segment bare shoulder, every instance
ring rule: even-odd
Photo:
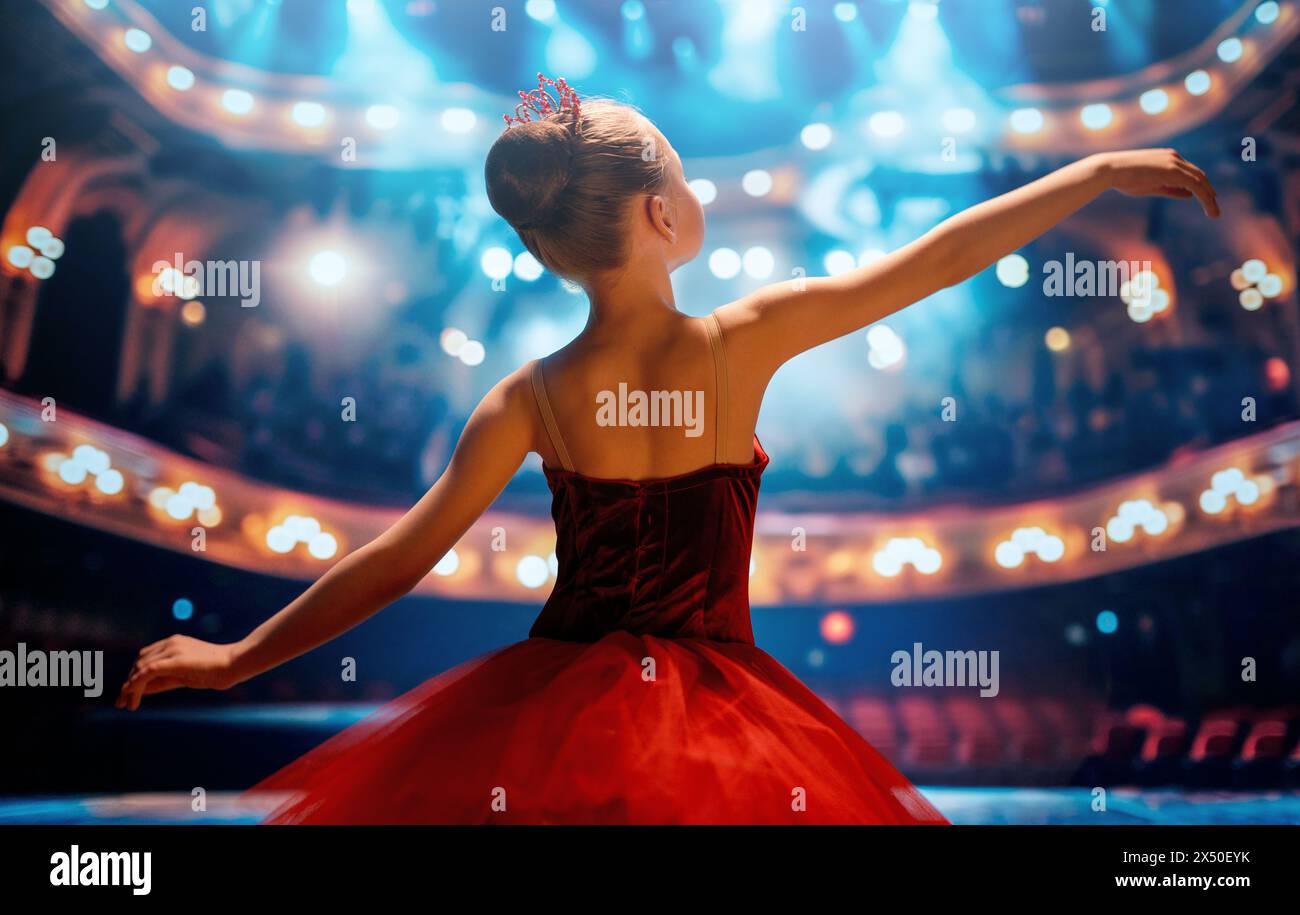
[[[764,318],[765,312],[772,302],[788,294],[781,284],[775,284],[758,289],[743,297],[718,307],[712,314],[717,320],[729,362],[743,366],[747,372],[770,377],[782,362],[780,349],[771,345],[772,329]]]
[[[534,406],[535,402],[532,385],[532,373],[534,365],[538,360],[533,360],[524,364],[503,378],[484,396],[479,406],[521,421],[530,421],[536,412]]]

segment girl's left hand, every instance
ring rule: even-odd
[[[1183,158],[1175,149],[1144,149],[1100,154],[1098,158],[1110,186],[1123,193],[1134,196],[1158,195],[1179,198],[1197,197],[1208,217],[1217,218],[1220,214],[1216,192],[1203,170]]]

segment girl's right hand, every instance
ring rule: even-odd
[[[180,635],[174,635],[142,649],[115,703],[115,707],[134,711],[138,709],[143,696],[180,688],[228,689],[240,681],[235,669],[236,645],[220,645]]]

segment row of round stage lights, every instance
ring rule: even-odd
[[[1264,260],[1251,257],[1231,272],[1230,281],[1232,288],[1238,292],[1238,301],[1243,308],[1249,311],[1259,310],[1267,300],[1280,298],[1285,290],[1285,283],[1279,274],[1271,271]],[[1142,270],[1122,283],[1119,293],[1129,316],[1135,323],[1146,323],[1155,316],[1167,311],[1172,301],[1168,290],[1162,288],[1160,277],[1154,271]],[[1010,288],[1019,288],[1028,282],[1030,273],[1028,261],[1021,254],[1010,254],[998,261],[995,270],[998,281]],[[1054,328],[1048,333],[1055,335],[1058,345],[1049,337],[1048,344],[1056,352],[1068,347],[1068,336],[1062,337],[1060,328]]]
[[[330,107],[307,99],[287,105],[287,115],[294,124],[303,129],[312,130],[325,126],[334,116]],[[229,114],[241,117],[251,114],[257,107],[257,97],[252,93],[242,88],[227,88],[220,96],[221,107]],[[449,133],[466,134],[472,131],[478,123],[478,117],[471,109],[460,107],[448,107],[441,112],[440,121],[442,128]],[[401,110],[393,104],[371,104],[365,111],[365,121],[374,130],[387,131],[397,127],[402,118]],[[197,78],[193,71],[181,64],[169,66],[164,77],[169,87],[178,92],[188,92],[196,86]],[[122,39],[126,49],[138,54],[145,54],[153,48],[153,37],[146,31],[137,27],[130,27],[123,32]],[[95,10],[106,9],[107,0],[85,0],[86,5]]]
[[[1141,270],[1123,281],[1118,293],[1126,307],[1128,316],[1136,323],[1146,323],[1156,315],[1167,311],[1172,301],[1169,292],[1161,287],[1160,277],[1153,271]],[[1009,288],[1019,288],[1027,284],[1031,275],[1029,263],[1023,255],[1013,253],[1000,259],[995,266],[995,275],[1000,283]],[[1061,351],[1069,347],[1068,334],[1062,328],[1053,328],[1048,332],[1047,345],[1054,351]]]
[[[1008,117],[1008,125],[1014,133],[1027,136],[1037,134],[1042,131],[1046,123],[1044,112],[1036,107],[1026,107],[1013,110]],[[1112,126],[1116,113],[1110,104],[1099,102],[1081,106],[1078,112],[1079,121],[1087,130],[1100,131]],[[1170,108],[1170,89],[1157,87],[1144,91],[1138,96],[1137,103],[1142,112],[1150,116],[1160,115]],[[1196,69],[1187,74],[1181,83],[1188,96],[1203,97],[1212,89],[1214,81],[1211,73],[1204,69]],[[1242,60],[1247,46],[1236,36],[1223,39],[1216,47],[1216,55],[1223,64],[1232,64]],[[889,116],[878,124],[869,124],[880,137],[894,135],[902,132],[902,116],[894,112],[880,112]],[[1267,0],[1256,7],[1254,15],[1257,22],[1269,26],[1279,18],[1280,5],[1272,0]]]
[[[186,521],[193,517],[204,527],[214,527],[220,523],[223,516],[220,508],[217,504],[215,492],[211,487],[192,481],[185,481],[176,490],[169,487],[157,487],[150,493],[149,500],[151,506],[162,512],[170,519],[180,522]]]
[[[35,279],[45,280],[55,273],[55,262],[61,257],[65,250],[64,242],[44,226],[34,226],[29,228],[25,236],[26,244],[12,245],[6,253],[7,263],[20,270],[28,270]]]
[[[92,478],[98,491],[111,496],[123,491],[124,479],[105,451],[85,442],[68,455],[53,453],[46,454],[41,464],[69,486],[79,486]],[[1113,543],[1128,543],[1140,532],[1149,537],[1160,537],[1184,519],[1184,510],[1178,502],[1155,503],[1145,498],[1125,500],[1105,523],[1106,534]],[[1242,508],[1250,508],[1275,491],[1275,482],[1267,473],[1249,477],[1238,467],[1230,466],[1216,472],[1197,502],[1206,516],[1230,516],[1231,502]],[[315,517],[291,514],[266,532],[265,544],[273,553],[286,554],[304,544],[309,555],[320,560],[332,559],[338,552],[338,541]],[[149,496],[149,504],[175,521],[187,521],[192,515],[205,527],[215,526],[223,520],[213,488],[188,480],[176,489],[156,487]],[[892,537],[872,555],[872,569],[883,578],[898,577],[908,565],[927,577],[940,571],[944,561],[940,550],[920,537]],[[994,563],[1006,570],[1020,568],[1031,554],[1044,563],[1058,563],[1065,555],[1065,543],[1059,535],[1037,526],[1018,528],[994,547]],[[558,574],[558,559],[553,552],[547,557],[528,553],[517,562],[514,575],[525,588],[536,589]],[[432,570],[439,576],[452,576],[462,567],[459,555],[453,547]],[[831,562],[839,574],[852,571],[853,556],[842,551]],[[0,424],[0,447],[7,445],[9,434],[7,428]],[[756,560],[751,559],[750,574],[755,572]]]
[[[520,558],[515,565],[514,572],[517,581],[526,588],[533,589],[539,588],[558,575],[558,556],[552,551],[547,557],[535,554],[527,554]],[[459,552],[453,547],[433,567],[433,573],[442,577],[451,577],[461,570],[463,563]]]
[[[288,554],[301,544],[305,545],[309,554],[318,560],[327,560],[334,557],[338,550],[338,542],[335,536],[322,528],[321,522],[312,516],[298,515],[289,515],[280,523],[271,527],[266,534],[266,545],[273,552],[279,554]]]
[[[1106,535],[1113,543],[1130,543],[1139,532],[1149,537],[1159,537],[1184,520],[1185,511],[1177,501],[1157,504],[1148,499],[1140,498],[1123,501],[1105,524]],[[1266,473],[1248,477],[1239,467],[1229,467],[1214,473],[1209,487],[1199,495],[1198,505],[1207,516],[1222,516],[1230,509],[1232,501],[1242,508],[1253,507],[1275,490],[1276,483]],[[873,554],[872,567],[877,574],[888,578],[897,577],[908,564],[925,576],[937,573],[943,564],[940,550],[918,537],[894,537]],[[998,566],[1009,570],[1021,567],[1030,554],[1047,563],[1055,563],[1065,556],[1065,544],[1060,536],[1036,526],[1017,529],[994,548],[994,560]]]
[[[82,443],[74,448],[70,455],[51,451],[42,456],[41,466],[68,487],[80,487],[92,481],[95,490],[111,497],[124,491],[125,479],[121,471],[111,466],[111,459],[107,452],[89,443]],[[172,520],[179,522],[194,518],[205,527],[214,527],[222,521],[222,514],[212,487],[188,480],[177,488],[155,487],[147,498],[150,506]],[[307,552],[316,559],[325,560],[333,558],[339,549],[335,535],[322,529],[320,522],[309,516],[291,515],[266,533],[266,546],[275,553],[284,554],[291,552],[298,544],[306,544]],[[0,447],[6,446],[9,439],[9,429],[0,423]]]
[[[903,113],[896,110],[880,110],[872,113],[865,121],[865,129],[875,137],[886,140],[897,138],[906,132],[909,123]],[[1039,133],[1047,123],[1042,108],[1024,107],[1011,111],[1008,116],[1008,126],[1015,134],[1030,135]],[[971,108],[955,107],[942,112],[941,118],[944,132],[956,135],[970,133],[977,125],[977,115]],[[1107,103],[1093,103],[1079,107],[1078,118],[1085,128],[1096,131],[1109,127],[1114,122],[1114,109]],[[833,131],[829,124],[817,122],[803,127],[800,138],[804,146],[813,151],[827,148],[833,139]],[[1148,115],[1158,115],[1168,110],[1170,99],[1168,89],[1154,88],[1141,93],[1137,105]],[[1207,94],[1214,84],[1211,74],[1202,68],[1186,74],[1182,86],[1190,96],[1198,97]],[[1240,38],[1229,37],[1218,44],[1216,51],[1218,57],[1225,65],[1242,59],[1245,47]],[[1276,3],[1265,2],[1256,11],[1256,18],[1262,23],[1270,23],[1276,20],[1279,10]],[[753,173],[757,182],[764,180]]]
[[[308,129],[322,127],[330,117],[329,109],[317,102],[301,101],[290,106],[290,117],[298,126]],[[866,120],[869,131],[881,138],[897,137],[906,130],[906,120],[899,111],[878,111]],[[1011,111],[1008,120],[1011,131],[1028,136],[1040,132],[1045,124],[1043,110],[1027,107]],[[1110,126],[1114,119],[1113,109],[1107,103],[1093,103],[1080,107],[1080,122],[1089,130],[1100,130]],[[401,118],[399,110],[392,104],[375,104],[366,109],[366,122],[376,130],[389,130],[397,126]],[[447,108],[440,117],[443,128],[452,133],[469,133],[478,121],[474,112],[464,108]],[[239,116],[251,113],[256,105],[252,92],[232,87],[223,93],[220,103],[227,112]],[[943,114],[944,129],[953,133],[965,133],[973,129],[976,121],[974,112],[967,108],[953,108]],[[1163,87],[1142,92],[1137,103],[1147,115],[1157,115],[1169,109],[1169,94]],[[1211,89],[1213,80],[1207,71],[1199,69],[1187,74],[1182,84],[1190,96],[1203,96]],[[826,124],[811,124],[804,129],[801,138],[810,149],[824,149],[831,139],[831,130]],[[167,82],[176,91],[189,91],[196,84],[195,74],[178,64],[167,71]],[[1221,41],[1216,50],[1218,58],[1226,64],[1241,60],[1245,49],[1240,38],[1230,37]],[[131,27],[123,35],[124,44],[135,53],[146,53],[152,46],[152,38],[143,30]],[[1273,0],[1267,0],[1255,9],[1255,19],[1263,25],[1277,20],[1281,7]],[[106,4],[101,0],[85,0],[93,9],[102,9]],[[762,170],[756,170],[753,181],[763,183]],[[852,4],[838,4],[837,8],[852,9]],[[842,10],[835,14],[843,19]]]
[[[123,474],[117,469],[112,467],[109,455],[104,451],[86,442],[77,446],[70,455],[54,452],[43,456],[42,467],[55,474],[61,482],[73,487],[78,487],[92,480],[94,488],[105,495],[115,495],[122,491],[125,482]]]

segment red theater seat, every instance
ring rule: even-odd
[[[928,697],[906,696],[899,700],[897,707],[905,738],[903,757],[908,763],[920,767],[938,768],[951,764],[956,754],[949,727],[936,702]]]
[[[898,730],[893,711],[889,703],[877,698],[865,696],[858,696],[848,699],[846,719],[851,726],[887,758],[894,759],[898,756],[899,746]]]

